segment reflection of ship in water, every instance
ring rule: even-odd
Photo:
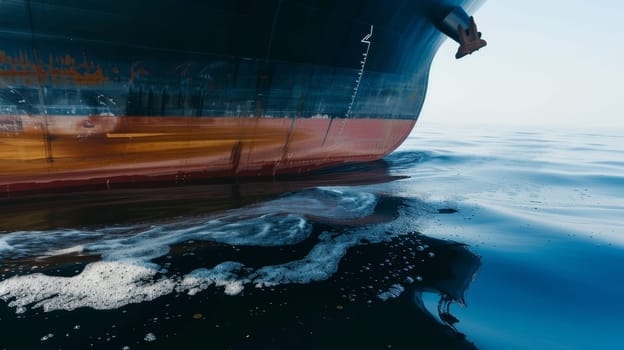
[[[428,159],[428,153],[418,152],[396,152],[384,159],[365,163],[354,163],[316,171],[309,174],[251,178],[226,178],[203,180],[191,180],[180,175],[176,186],[167,186],[163,183],[157,190],[148,184],[145,188],[137,188],[136,184],[129,188],[120,187],[108,192],[97,191],[93,192],[67,193],[61,192],[28,197],[0,198],[0,211],[4,214],[0,224],[0,232],[6,231],[30,229],[34,230],[91,225],[104,225],[114,222],[118,224],[123,223],[150,220],[160,220],[176,216],[201,215],[208,212],[233,208],[265,200],[281,194],[308,188],[330,186],[350,186],[382,184],[406,178],[402,173],[410,172],[403,168]]]
[[[358,281],[350,287],[356,297],[362,289],[371,278],[366,273],[372,273],[372,280],[383,281],[388,275],[391,282],[387,282],[381,294],[377,294],[377,299],[397,296],[379,304],[375,298],[371,304],[365,297],[354,311],[354,326],[349,335],[351,340],[365,333],[372,334],[356,342],[360,348],[387,349],[391,348],[436,349],[476,349],[475,345],[468,340],[461,332],[460,321],[451,315],[449,308],[453,304],[465,305],[464,295],[480,266],[480,258],[473,253],[463,244],[444,240],[440,240],[415,233],[392,241],[387,245],[391,250],[386,252],[378,247],[371,246],[355,248],[352,254],[345,257],[345,264],[360,263],[364,266],[371,266],[363,275],[356,272],[345,273],[345,279],[350,278],[349,284]],[[402,264],[403,255],[416,251],[416,260],[415,269],[408,271],[403,270],[412,263]],[[425,293],[438,300],[440,306],[425,304],[421,298]],[[369,317],[379,321],[371,324]],[[367,315],[358,320],[359,314]]]
[[[446,263],[437,265],[428,272],[434,274],[429,278],[430,282],[419,286],[414,293],[414,301],[423,311],[430,314],[434,317],[428,309],[423,300],[423,293],[434,293],[439,295],[439,300],[437,304],[437,316],[440,321],[451,329],[456,332],[455,324],[460,321],[450,313],[450,306],[455,303],[466,306],[465,293],[476,274],[480,266],[480,258],[469,251],[465,245],[458,243],[441,241],[432,239],[432,244],[440,244],[444,246],[442,249],[438,249],[438,253],[444,256],[437,256]]]
[[[90,225],[103,225],[111,223],[134,222],[143,220],[159,220],[184,215],[200,215],[208,212],[233,208],[268,199],[277,195],[306,188],[325,186],[349,186],[386,183],[404,178],[404,176],[392,175],[389,171],[390,164],[383,159],[372,162],[351,164],[318,171],[307,175],[298,175],[240,179],[226,178],[196,181],[190,186],[181,175],[177,186],[162,187],[156,190],[152,187],[119,189],[107,192],[69,194],[59,193],[37,196],[0,199],[0,209],[3,214],[3,219],[0,223],[0,232],[5,231],[29,229],[44,229]]]
[[[212,347],[241,349],[262,348],[336,349],[341,348],[436,348],[475,349],[474,345],[453,327],[456,321],[447,310],[452,302],[463,303],[463,295],[480,264],[479,259],[464,244],[428,237],[417,232],[408,232],[418,217],[438,212],[428,204],[416,200],[366,192],[362,188],[318,187],[349,182],[353,173],[339,170],[321,175],[322,181],[308,176],[297,182],[213,186],[209,195],[231,198],[230,209],[207,207],[188,216],[171,215],[167,201],[154,204],[156,199],[145,200],[149,214],[140,213],[138,217],[157,217],[159,210],[167,220],[120,227],[94,228],[84,232],[84,221],[66,219],[61,226],[76,228],[4,234],[0,236],[3,244],[14,249],[1,252],[5,270],[0,276],[0,309],[6,334],[0,346],[36,347],[42,344],[39,333],[71,336],[46,339],[45,346],[70,348],[89,341],[106,348],[141,347],[145,334],[153,334],[160,348],[183,347],[194,348],[209,342]],[[383,162],[360,169],[359,176],[371,183],[394,180]],[[441,300],[439,321],[412,297],[423,292],[439,294]],[[188,186],[187,198],[178,193],[173,202],[190,202],[188,208],[198,205],[208,194],[199,187]],[[102,293],[104,300],[90,298],[93,292],[76,290],[90,284],[116,295],[130,291],[132,296],[121,300],[106,300],[108,293]],[[134,266],[153,271],[140,280],[118,281]],[[275,240],[281,233],[294,228],[302,230],[285,243]],[[164,283],[171,288],[151,298],[142,293]],[[34,326],[35,339],[25,339],[18,330]],[[264,236],[252,227],[267,227],[271,235]],[[76,206],[62,215],[83,215]],[[239,186],[240,194],[232,195],[231,186]],[[114,264],[118,270],[106,271],[107,265]],[[114,200],[109,204],[104,211],[114,210]],[[217,188],[229,189],[219,195]],[[251,190],[258,192],[255,197],[248,195]],[[20,306],[24,313],[14,314]],[[234,269],[216,269],[236,265]],[[240,287],[228,290],[228,284]],[[294,216],[304,219],[300,224]]]

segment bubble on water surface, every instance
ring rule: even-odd
[[[386,291],[377,295],[378,298],[383,301],[388,301],[386,300],[397,298],[403,293],[405,289],[402,285],[398,284],[394,284]]]

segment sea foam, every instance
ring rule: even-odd
[[[200,267],[186,274],[169,274],[153,260],[168,254],[173,245],[191,241],[211,241],[230,245],[268,247],[293,245],[308,239],[312,231],[311,217],[336,222],[358,219],[373,214],[378,199],[374,193],[349,191],[338,188],[317,188],[287,195],[262,204],[233,210],[217,215],[161,224],[89,231],[72,230],[44,232],[19,232],[5,235],[2,241],[5,253],[11,253],[11,257],[28,256],[42,259],[68,254],[82,254],[100,256],[102,260],[87,264],[82,271],[71,277],[55,276],[38,273],[14,276],[0,282],[0,297],[18,312],[25,312],[27,308],[42,308],[46,311],[75,309],[81,307],[100,309],[114,309],[133,303],[148,301],[173,292],[195,294],[212,286],[223,288],[227,295],[239,294],[248,284],[260,287],[291,283],[307,283],[326,279],[336,272],[340,261],[349,248],[359,244],[363,240],[378,242],[390,239],[394,236],[383,231],[363,229],[335,236],[328,233],[322,234],[317,242],[304,258],[281,264],[252,268],[235,261],[224,261],[212,267]]]
[[[72,277],[66,277],[50,276],[39,273],[12,277],[0,283],[0,298],[6,301],[10,301],[9,306],[15,307],[18,312],[24,312],[27,305],[36,308],[42,307],[44,311],[65,310],[71,310],[81,307],[90,307],[96,309],[114,309],[132,303],[152,300],[170,292],[174,289],[175,281],[168,279],[153,280],[156,271],[153,267],[129,263],[125,261],[102,261],[96,263],[88,264],[80,274]]]

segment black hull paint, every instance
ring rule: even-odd
[[[466,1],[302,1],[286,0],[264,1],[153,1],[147,5],[134,1],[111,1],[105,2],[66,0],[62,1],[14,1],[2,4],[0,27],[0,115],[79,115],[151,116],[355,117],[405,119],[416,119],[424,99],[430,63],[442,37],[434,25],[452,6],[465,5]],[[362,41],[369,34],[368,44]]]

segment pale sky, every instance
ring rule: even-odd
[[[487,0],[474,15],[484,39],[488,41],[488,46],[477,52],[460,60],[453,58],[458,45],[449,38],[442,46],[435,57],[431,72],[428,93],[419,123],[440,122],[458,122],[478,125],[511,124],[604,128],[624,128],[624,0],[515,0]]]

